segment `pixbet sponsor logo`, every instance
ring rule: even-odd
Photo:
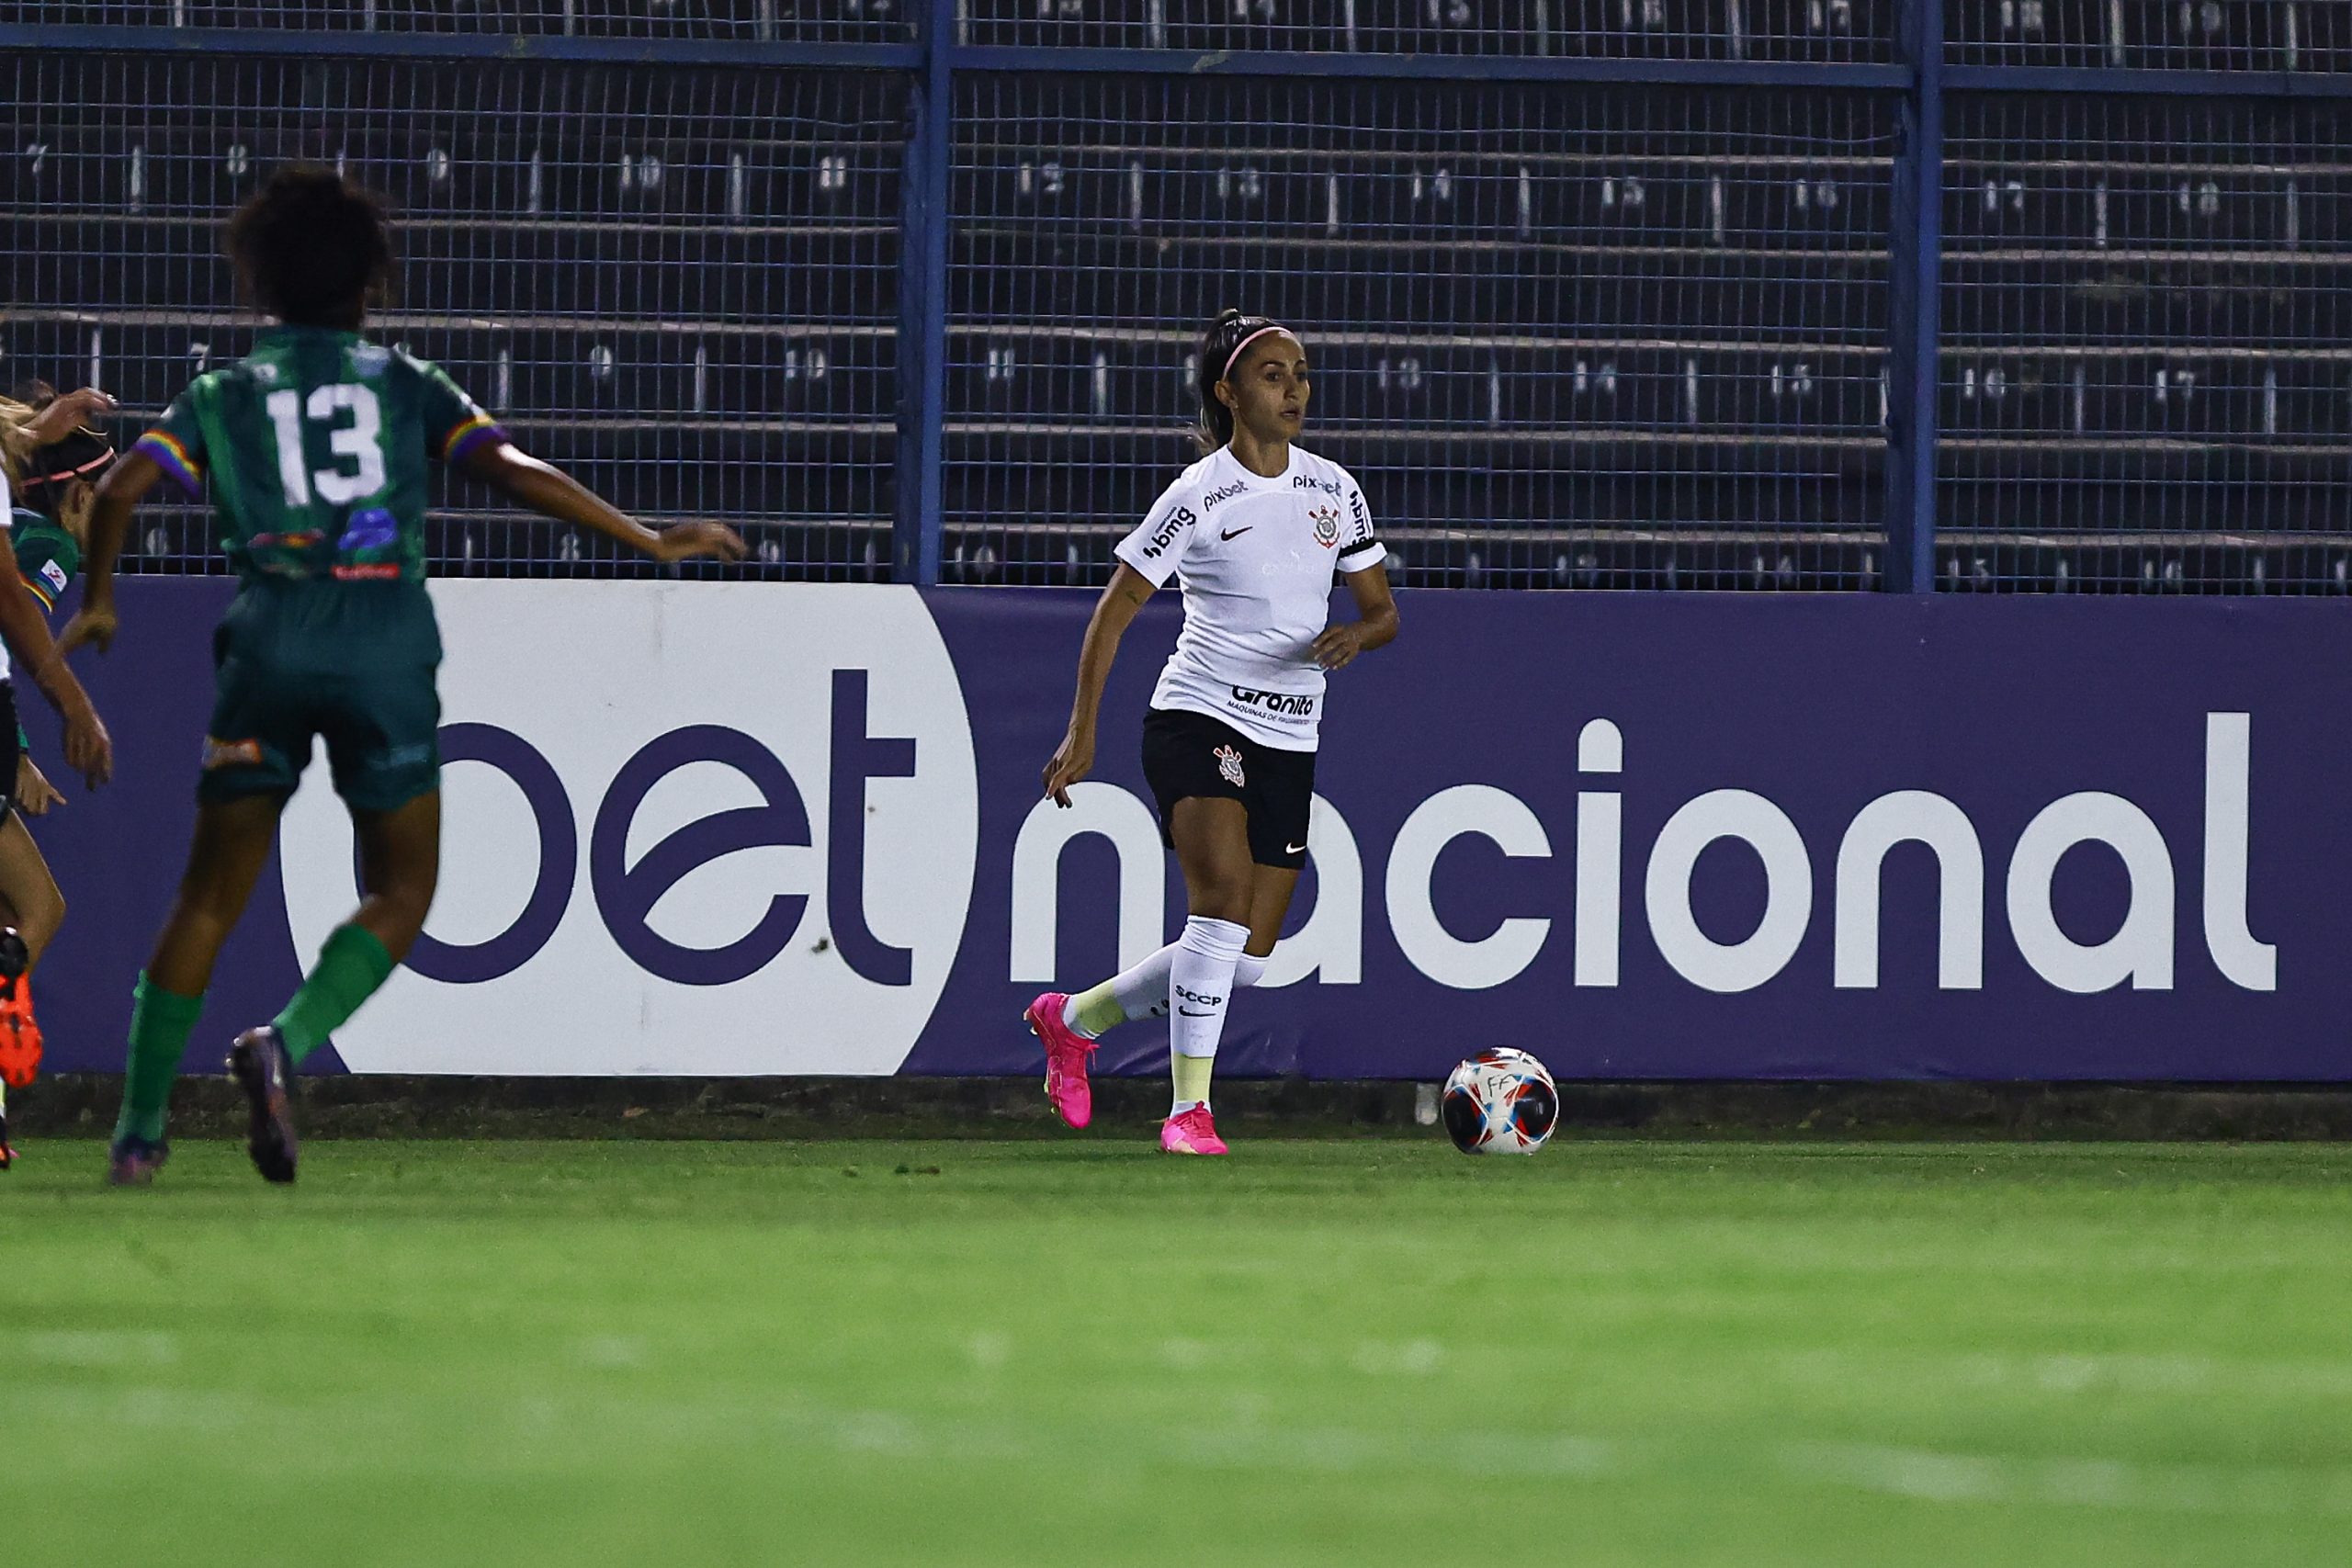
[[[1920,846],[1934,858],[1935,987],[1967,992],[1984,987],[1988,904],[2005,919],[2010,942],[2038,981],[2066,993],[2173,989],[2179,958],[2174,848],[2155,821],[2128,796],[2101,790],[2070,793],[2041,805],[1994,867],[1977,824],[1961,804],[1932,789],[1894,789],[1869,800],[1826,843],[1810,842],[1787,807],[1752,790],[1710,789],[1676,807],[1648,846],[1626,842],[1623,794],[1604,782],[1624,771],[1625,741],[1616,723],[1600,718],[1584,725],[1576,750],[1581,787],[1567,828],[1575,863],[1567,881],[1569,977],[1577,987],[1617,988],[1629,932],[1641,929],[1679,980],[1706,992],[1738,993],[1804,979],[1791,968],[1805,938],[1826,914],[1831,931],[1828,985],[1836,990],[1880,989],[1883,866],[1898,846]],[[1426,978],[1463,991],[1493,988],[1528,975],[1552,946],[1557,916],[1507,909],[1477,937],[1449,930],[1435,907],[1441,856],[1463,838],[1482,838],[1511,859],[1554,859],[1554,830],[1519,795],[1487,784],[1460,784],[1430,795],[1408,813],[1389,845],[1380,890],[1390,931],[1403,956]],[[1078,810],[1053,818],[1033,811],[1016,843],[1012,882],[1012,979],[1044,979],[1053,955],[1057,913],[1051,871],[1064,843],[1083,832],[1108,836],[1119,849],[1120,952],[1137,956],[1158,944],[1164,872],[1149,810],[1114,785],[1090,784]],[[2245,713],[2205,714],[2199,931],[2204,954],[2223,982],[2250,993],[2277,990],[2277,948],[2255,936],[2249,919],[2251,722]],[[1306,923],[1278,944],[1261,985],[1361,982],[1368,886],[1363,845],[1343,813],[1317,795],[1310,836],[1320,887]],[[2061,925],[2055,894],[2059,862],[2080,846],[2103,847],[2121,863],[2129,896],[2112,930],[2091,940]],[[1742,935],[1704,930],[1693,908],[1700,860],[1719,844],[1742,847],[1763,870],[1762,911]],[[1816,883],[1816,860],[1829,871],[1826,890]]]
[[[1246,492],[1248,487],[1243,481],[1237,479],[1224,486],[1207,492],[1202,497],[1201,509],[1204,513],[1213,510],[1223,502],[1238,497]]]
[[[697,584],[641,596],[581,595],[578,584],[435,584],[450,659],[446,682],[444,890],[403,973],[336,1041],[357,1070],[581,1073],[889,1072],[905,1057],[935,1006],[962,933],[978,833],[970,733],[952,665],[921,599],[909,592]],[[313,949],[353,901],[349,833],[329,792],[298,795],[284,836],[288,914],[300,947]],[[547,647],[588,650],[558,685],[516,682],[510,674]]]

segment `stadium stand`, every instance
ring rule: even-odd
[[[26,0],[31,24],[288,29],[287,51],[17,50],[0,177],[14,286],[0,329],[6,378],[96,379],[141,416],[251,335],[216,250],[218,225],[260,169],[290,157],[336,163],[392,197],[406,256],[381,334],[447,365],[526,441],[653,517],[717,516],[744,528],[763,574],[851,581],[889,576],[910,420],[940,425],[942,580],[971,583],[1098,581],[1113,542],[1189,456],[1184,357],[1200,321],[1230,302],[1296,321],[1315,344],[1319,394],[1312,443],[1364,477],[1409,584],[1867,589],[1884,583],[1894,275],[1920,254],[1900,209],[1905,101],[1885,73],[1902,53],[1894,0],[967,0],[958,48],[1009,56],[952,78],[942,406],[915,406],[899,350],[919,79],[903,68],[664,62],[664,41],[902,46],[915,36],[903,2],[757,0]],[[2276,73],[2352,72],[2351,7],[2312,0],[1951,0],[1943,165],[1936,576],[1947,589],[2345,592],[2352,359],[2338,325],[2352,290],[2352,99],[2278,94]],[[435,523],[441,570],[587,573],[639,570],[516,517],[456,504]],[[1069,48],[1294,51],[1297,73],[1211,75],[1063,59]],[[214,570],[199,512],[160,513],[140,541],[140,570]],[[644,58],[501,60],[495,34],[643,41]],[[1633,81],[1482,78],[1478,60],[1620,63]],[[382,44],[402,33],[485,35],[479,53],[417,60]],[[2118,91],[2147,69],[2211,73],[2160,97]],[[1401,51],[1433,62],[1424,80],[1356,66]],[[2067,92],[2026,91],[2049,66],[2074,71]],[[1683,65],[1713,73],[1668,85],[1637,75]]]

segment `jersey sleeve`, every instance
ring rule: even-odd
[[[58,598],[70,581],[72,576],[53,543],[40,531],[26,529],[17,531],[12,539],[20,578],[46,613],[53,610]]]
[[[1150,581],[1155,587],[1163,586],[1175,571],[1181,556],[1190,544],[1199,515],[1192,486],[1182,479],[1168,488],[1147,513],[1141,524],[1114,547],[1114,557]]]
[[[200,495],[203,487],[206,460],[205,442],[197,409],[198,395],[197,386],[190,386],[175,400],[159,421],[137,440],[133,449],[148,456],[191,496]]]
[[[421,407],[429,454],[446,464],[454,464],[488,441],[506,439],[503,430],[444,371],[435,365],[418,362],[416,367],[423,378]]]
[[[1343,485],[1348,515],[1343,541],[1338,551],[1336,564],[1342,572],[1363,571],[1385,560],[1387,552],[1376,535],[1363,493],[1351,475],[1348,475]]]

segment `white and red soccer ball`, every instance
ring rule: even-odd
[[[1554,1080],[1540,1061],[1524,1051],[1498,1046],[1462,1062],[1448,1077],[1441,1100],[1441,1117],[1454,1145],[1465,1154],[1532,1154],[1547,1141],[1558,1122],[1559,1098]]]

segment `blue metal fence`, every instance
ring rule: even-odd
[[[0,251],[10,257],[0,376],[101,380],[142,413],[250,333],[215,252],[218,222],[263,168],[292,156],[340,163],[395,197],[405,247],[403,291],[382,330],[453,369],[533,445],[650,517],[720,516],[745,528],[768,575],[985,582],[1100,581],[1111,542],[1187,456],[1182,356],[1198,321],[1227,303],[1274,310],[1306,328],[1319,371],[1316,444],[1365,477],[1408,582],[1464,585],[2351,592],[2352,29],[2335,0],[27,0],[0,27],[15,90],[0,115]],[[456,496],[434,532],[440,570],[602,574],[640,570]],[[206,570],[202,515],[190,508],[145,531],[138,567]]]

